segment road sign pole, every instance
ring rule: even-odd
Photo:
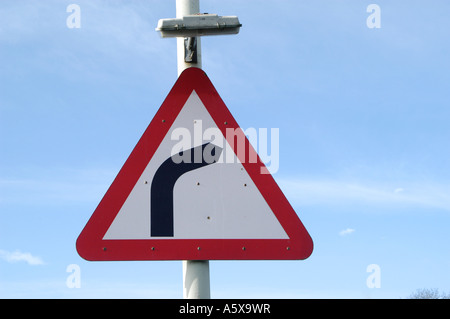
[[[177,52],[178,72],[178,76],[186,69],[192,67],[202,68],[201,57],[201,37],[196,37],[196,62],[186,62],[185,59],[186,54],[185,53],[185,41],[189,41],[182,37],[177,37]],[[176,0],[176,18],[183,18],[183,16],[188,15],[196,14],[200,12],[199,5],[199,0]]]
[[[209,261],[200,261],[188,260],[183,262],[183,299],[210,299],[210,284]],[[190,39],[191,43],[196,43],[195,53],[196,55],[194,62],[186,62],[186,46],[189,40],[182,37],[177,37],[177,54],[178,76],[186,69],[192,67],[201,68],[201,41],[200,37]],[[176,18],[182,18],[186,15],[190,15],[200,13],[199,4],[199,0],[176,0]]]
[[[189,260],[187,261],[183,261],[183,299],[210,299],[210,286],[209,265],[209,261],[202,261]]]

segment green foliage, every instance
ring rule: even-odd
[[[429,289],[425,288],[423,289],[418,289],[409,296],[408,299],[450,299],[450,293],[441,292],[440,293],[438,289],[434,288]]]

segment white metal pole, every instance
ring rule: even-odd
[[[194,261],[191,260],[187,261],[183,261],[183,299],[210,299],[210,284],[209,265],[209,261]]]
[[[195,67],[202,68],[201,57],[201,37],[196,37],[197,43],[197,63],[185,63],[185,54],[184,37],[177,37],[177,50],[178,72],[178,76],[186,69],[190,67]],[[176,18],[181,18],[186,15],[196,14],[200,12],[199,5],[199,0],[176,0]]]
[[[209,261],[183,261],[183,299],[210,299],[210,284]],[[186,69],[190,67],[196,67],[201,68],[201,42],[200,37],[197,37],[197,63],[185,63],[185,49],[184,38],[178,36],[177,41],[177,54],[178,76]],[[176,0],[176,17],[181,18],[186,15],[196,14],[200,12],[199,4],[199,0]]]

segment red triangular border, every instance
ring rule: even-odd
[[[226,128],[240,128],[203,70],[196,68],[189,68],[182,73],[115,179],[77,239],[76,247],[80,256],[87,260],[95,261],[120,260],[289,260],[306,259],[311,255],[313,248],[313,241],[304,226],[273,178],[270,174],[261,174],[261,169],[267,170],[258,156],[256,163],[250,163],[244,159],[239,159],[282,226],[290,239],[159,239],[137,240],[103,240],[104,235],[115,218],[127,198],[194,89],[222,133],[226,137]],[[246,137],[249,152],[255,152]],[[240,134],[245,134],[239,129]]]

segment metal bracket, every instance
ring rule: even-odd
[[[185,49],[185,62],[188,63],[197,63],[197,41],[196,37],[188,37],[184,39]]]

